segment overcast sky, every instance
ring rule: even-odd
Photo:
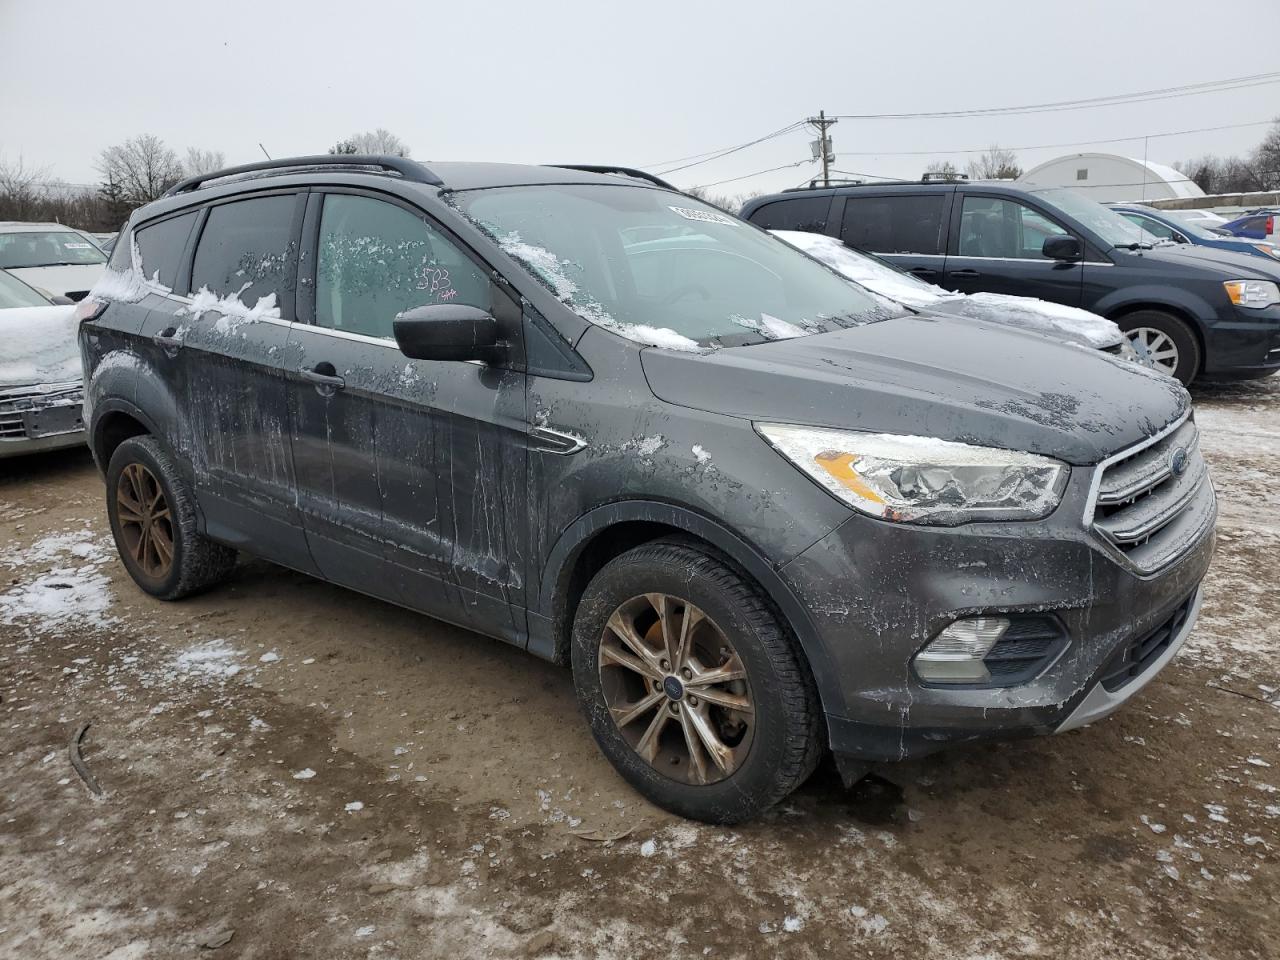
[[[1157,3],[1110,0],[802,4],[763,0],[616,3],[497,0],[476,3],[231,0],[0,0],[0,156],[42,166],[69,183],[96,183],[95,158],[100,149],[142,132],[160,136],[181,155],[188,146],[222,150],[230,164],[261,160],[260,141],[274,157],[322,152],[340,137],[381,126],[401,136],[417,159],[619,163],[663,170],[663,162],[751,140],[824,109],[829,114],[912,112],[1007,106],[1128,93],[1280,69],[1279,0],[1163,0]],[[1015,147],[1134,136],[1267,120],[1280,114],[1280,82],[1246,89],[1101,109],[975,119],[843,121],[831,131],[839,154],[838,169],[886,176],[917,177],[931,157],[902,155],[906,151],[931,151],[964,167],[965,151],[995,142]],[[812,133],[801,130],[670,176],[680,186],[700,185],[806,159]],[[1245,152],[1262,138],[1264,126],[1150,139],[1149,158],[1167,163],[1205,153]],[[801,183],[815,167],[806,165],[714,187],[725,194],[777,189]],[[1094,149],[1142,156],[1141,142],[1017,151],[1024,168],[1065,153]]]

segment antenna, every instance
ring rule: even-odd
[[[269,162],[272,159],[261,142],[259,142],[259,146],[264,155]]]

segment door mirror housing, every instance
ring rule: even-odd
[[[467,305],[441,304],[413,308],[396,315],[393,324],[394,335],[402,353],[412,359],[461,361],[476,360],[491,363],[501,358],[503,351],[497,319],[484,310]]]
[[[1083,257],[1083,251],[1079,240],[1071,236],[1052,236],[1045,239],[1042,246],[1042,253],[1044,257],[1058,261],[1080,261]]]

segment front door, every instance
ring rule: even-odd
[[[1070,235],[1069,231],[1040,211],[1013,199],[964,192],[957,194],[950,232],[950,242],[942,286],[966,293],[994,293],[1033,297],[1072,306],[1080,306],[1084,271],[1082,263],[1056,261],[1043,256],[1042,245],[1048,237]]]
[[[519,370],[476,363],[410,360],[399,351],[391,328],[395,315],[413,307],[441,303],[469,304],[493,312],[518,352],[520,309],[491,278],[491,271],[424,214],[393,198],[358,192],[332,192],[312,194],[303,234],[312,238],[300,282],[300,310],[309,323],[294,324],[289,340],[293,445],[304,529],[314,558],[327,578],[459,624],[523,644],[525,539],[527,535],[525,377]]]

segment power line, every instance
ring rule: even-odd
[[[1118,105],[1128,103],[1138,103],[1260,86],[1280,82],[1280,71],[1246,76],[1101,97],[1001,107],[907,113],[861,114],[837,115],[841,119],[869,120],[900,119],[929,119],[1052,112]]]
[[[807,158],[797,162],[774,167],[748,174],[703,184],[699,184],[695,189],[702,188],[708,188],[747,179],[764,174],[797,167],[806,164],[818,162],[814,159]]]
[[[1269,125],[1278,122],[1274,119],[1242,123],[1125,137],[1047,144],[1002,147],[1011,151],[1066,148],[1067,147],[1130,142],[1134,142],[1148,138],[1154,139],[1181,135]],[[879,151],[845,152],[838,153],[837,157],[933,156],[943,154],[980,154],[989,151],[989,146],[982,148],[946,149],[907,151]]]
[[[696,159],[684,164],[659,171],[658,175],[663,176],[709,162],[724,157],[785,134],[804,125],[804,121],[798,121],[764,136],[733,147],[700,155],[692,155],[696,157],[700,156],[704,159]]]

